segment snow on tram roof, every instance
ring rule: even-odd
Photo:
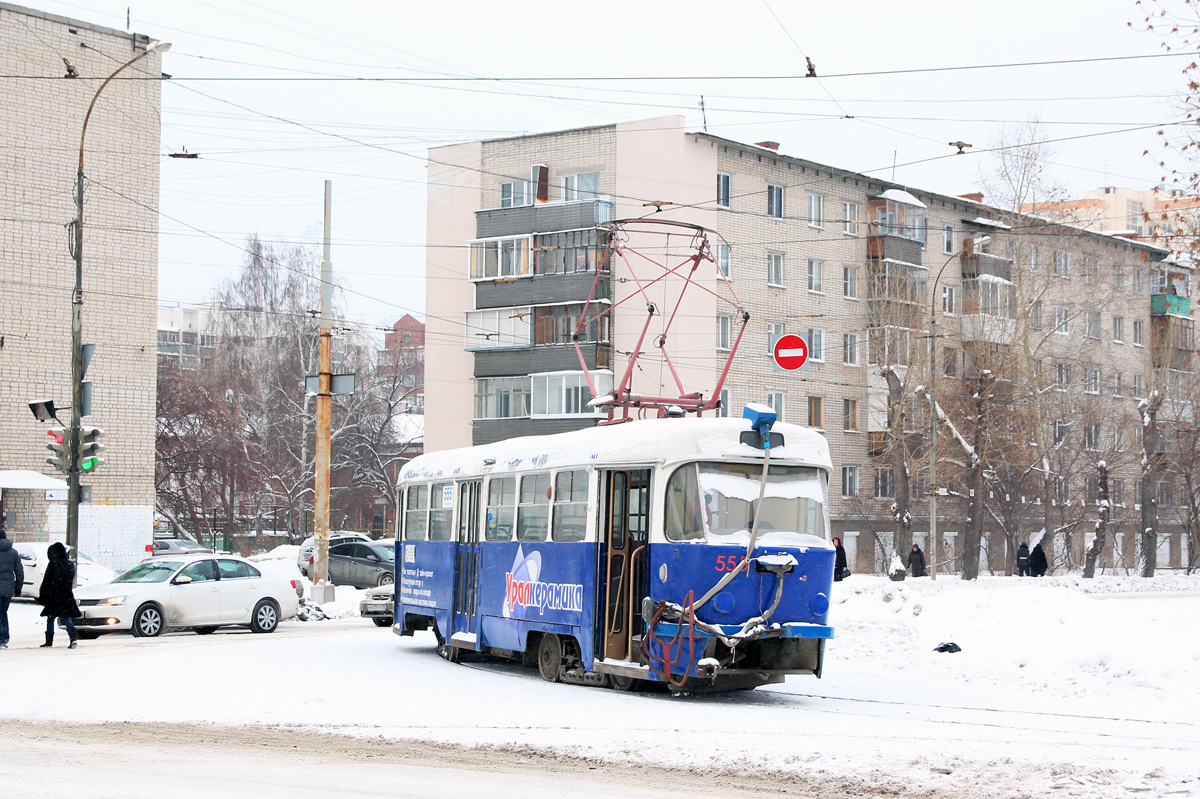
[[[729,418],[701,418],[697,419],[654,419],[556,434],[515,438],[489,444],[423,454],[406,464],[402,476],[405,481],[462,475],[543,469],[594,463],[626,462],[633,463],[665,462],[695,458],[761,457],[762,451],[739,442],[741,432],[751,430],[749,420]],[[808,428],[780,422],[774,425],[773,431],[784,435],[786,445],[772,449],[772,457],[832,469],[828,444],[824,436]]]

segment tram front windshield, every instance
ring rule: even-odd
[[[666,537],[670,540],[746,546],[749,541],[751,527],[758,516],[758,544],[766,546],[823,546],[826,535],[825,501],[828,477],[822,470],[810,467],[775,465],[770,467],[763,499],[759,501],[762,468],[756,465],[709,462],[697,462],[680,467],[672,474],[667,487]]]

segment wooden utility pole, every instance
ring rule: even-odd
[[[334,587],[328,584],[329,499],[330,491],[332,370],[330,305],[332,301],[332,267],[330,256],[331,181],[325,180],[323,258],[321,268],[321,301],[319,327],[319,347],[318,392],[316,398],[315,485],[314,514],[314,564],[312,572],[313,587],[312,600],[318,603],[333,601]]]

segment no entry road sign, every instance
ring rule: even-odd
[[[802,368],[807,362],[809,355],[809,348],[804,339],[794,334],[787,334],[778,339],[773,350],[773,357],[775,362],[780,368],[790,371]]]

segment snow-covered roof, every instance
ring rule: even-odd
[[[399,414],[391,418],[393,430],[399,441],[409,443],[423,442],[424,420],[424,414]]]
[[[926,208],[927,206],[913,195],[905,190],[892,188],[885,191],[879,196],[883,199],[921,208]]]
[[[67,489],[68,485],[66,481],[48,476],[29,470],[0,470],[0,489],[27,490],[44,490]]]
[[[740,443],[740,433],[751,430],[750,421],[738,418],[690,418],[686,419],[652,419],[549,435],[516,438],[480,446],[429,453],[415,458],[404,467],[404,480],[490,473],[499,473],[607,463],[667,463],[692,459],[722,459],[736,457],[761,459],[762,451]],[[784,434],[785,446],[772,449],[772,459],[832,469],[828,444],[825,438],[811,429],[785,423],[776,423],[772,430]]]
[[[984,217],[976,217],[972,223],[979,226],[990,227],[1001,230],[1011,230],[1012,227],[999,221]]]

